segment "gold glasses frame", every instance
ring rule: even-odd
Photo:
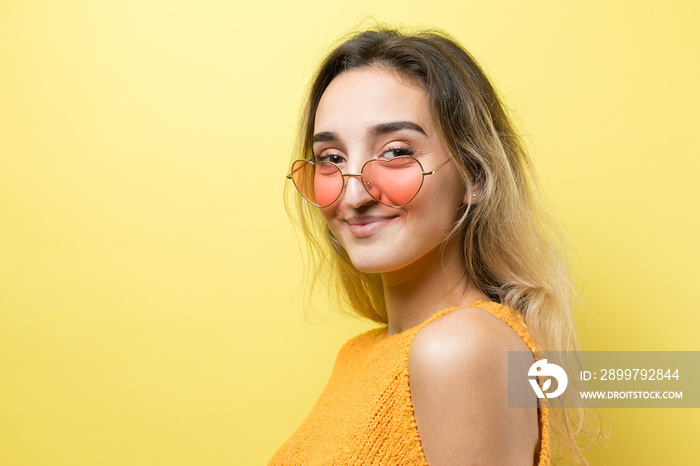
[[[319,205],[313,202],[305,196],[297,185],[293,176],[295,171],[291,171],[286,176],[287,179],[291,179],[295,187],[299,193],[306,201],[319,208],[326,208],[336,202],[346,188],[347,183],[346,181],[347,177],[360,177],[363,186],[370,196],[378,202],[388,207],[397,209],[405,206],[415,198],[422,187],[426,176],[434,174],[441,168],[447,164],[451,159],[449,158],[438,166],[429,171],[424,171],[422,164],[413,156],[406,155],[396,157],[390,160],[410,158],[416,162],[421,171],[421,183],[416,192],[407,202],[399,206],[395,206],[387,204],[378,199],[370,191],[371,186],[368,186],[362,176],[365,166],[371,162],[378,161],[382,161],[382,159],[371,159],[365,162],[362,166],[359,174],[342,173],[342,170],[336,163],[327,161],[314,161],[306,159],[297,159],[292,164],[292,169],[297,162],[304,162],[313,165],[322,164],[330,164],[336,167],[341,174],[342,182],[342,186],[337,196],[333,201],[326,205]]]

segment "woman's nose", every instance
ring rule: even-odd
[[[360,176],[348,176],[346,179],[346,183],[344,201],[347,206],[354,208],[358,208],[363,205],[376,201],[368,192],[363,185],[363,182]]]

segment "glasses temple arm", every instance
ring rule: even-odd
[[[436,167],[432,170],[427,172],[423,172],[423,175],[431,175],[435,173],[441,168],[447,164],[452,159],[448,158],[447,160]]]

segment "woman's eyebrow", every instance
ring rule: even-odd
[[[379,124],[369,129],[370,135],[376,136],[407,129],[419,132],[427,136],[427,134],[420,126],[415,123],[408,121],[399,121],[395,122],[391,122]]]
[[[415,131],[427,136],[427,133],[418,124],[408,121],[398,121],[392,122],[382,123],[369,128],[368,132],[373,136],[378,136],[407,129]],[[336,133],[327,131],[314,134],[312,139],[312,143],[333,141],[337,141],[338,137]]]
[[[338,140],[336,133],[330,132],[321,132],[313,135],[312,142],[313,143],[319,142],[336,141]]]

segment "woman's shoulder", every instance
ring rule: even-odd
[[[498,304],[496,313],[492,308],[488,311],[481,307],[473,306],[455,309],[445,314],[426,325],[417,332],[411,343],[409,354],[409,370],[412,374],[418,371],[432,371],[441,366],[442,373],[457,371],[463,374],[480,373],[493,366],[494,369],[503,368],[507,369],[507,351],[530,351],[528,343],[518,331],[522,329],[517,322],[512,320],[509,308]]]
[[[508,351],[529,351],[529,346],[516,330],[517,326],[508,320],[509,311],[499,304],[489,311],[477,306],[456,309],[427,324],[415,335],[409,351],[408,366],[415,417],[427,458],[431,464],[455,464],[484,455],[493,455],[479,458],[494,464],[515,464],[524,451],[534,451],[538,441],[537,409],[509,410],[507,404]]]
[[[470,354],[488,352],[494,350],[517,351],[524,351],[531,350],[529,343],[531,342],[526,326],[521,316],[507,306],[493,302],[484,303],[479,302],[470,306],[457,308],[432,321],[420,329],[413,339],[412,346],[423,347],[429,351],[437,345],[454,345],[458,348],[470,350]]]

